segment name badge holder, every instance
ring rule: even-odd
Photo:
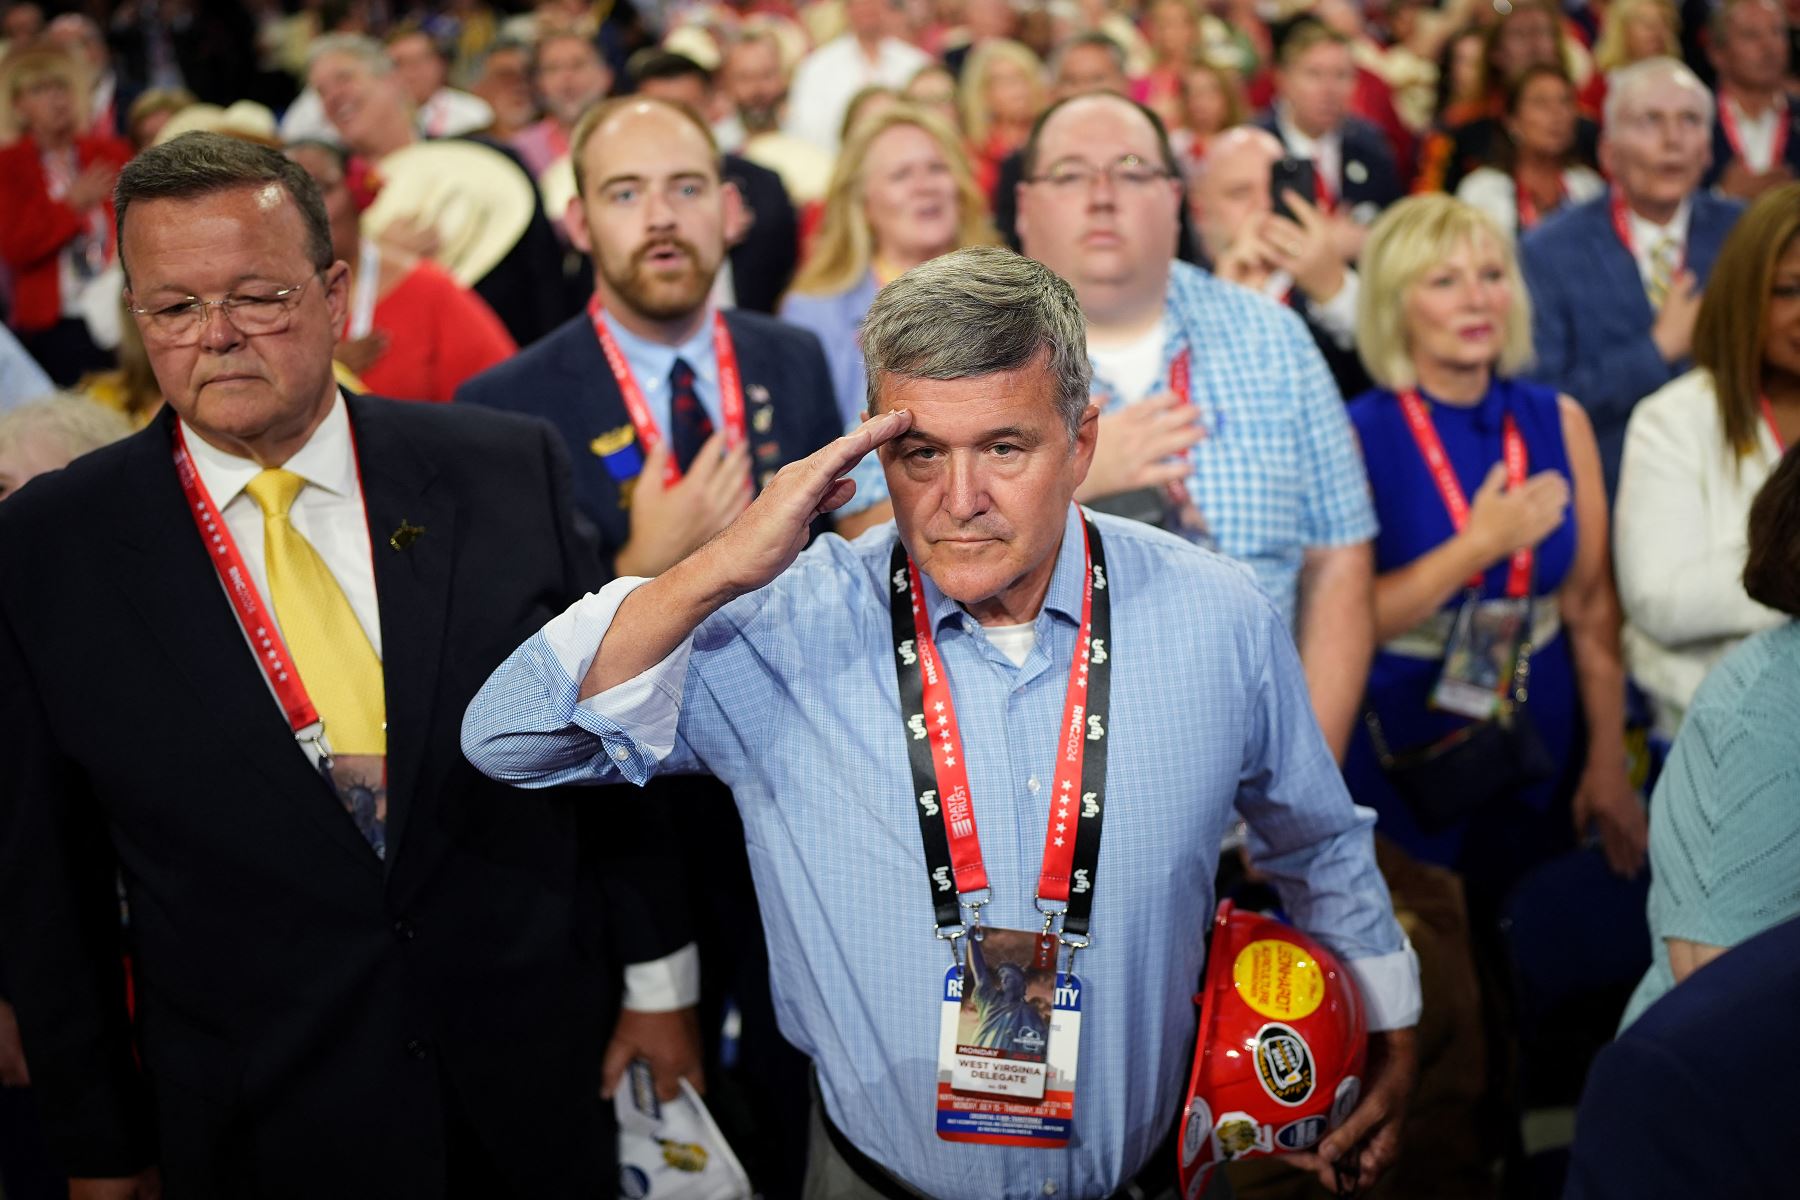
[[[1103,546],[1097,529],[1084,517],[1085,583],[1082,616],[1069,676],[1036,905],[1045,920],[1040,931],[1006,930],[982,925],[981,908],[992,898],[975,822],[963,746],[945,669],[936,649],[918,570],[899,543],[892,554],[890,607],[899,691],[937,937],[950,943],[953,962],[944,976],[940,1022],[937,1130],[944,1140],[1049,1148],[1066,1146],[1071,1134],[1083,984],[1073,970],[1076,953],[1091,946],[1090,928],[1104,806],[1106,747],[1105,716],[1110,694],[1110,615]]]

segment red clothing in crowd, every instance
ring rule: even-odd
[[[387,350],[359,376],[373,394],[402,399],[448,402],[462,382],[513,355],[518,346],[488,304],[432,262],[421,261],[385,296],[377,300],[372,319],[373,328],[388,334]]]
[[[26,334],[56,326],[62,312],[58,255],[68,243],[88,230],[90,217],[51,197],[40,149],[29,135],[0,150],[0,254],[13,274],[14,302],[11,324]],[[76,138],[75,147],[79,169],[101,161],[120,168],[133,156],[130,145],[117,137],[92,135]],[[109,195],[102,203],[109,246],[115,211]]]

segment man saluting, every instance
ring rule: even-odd
[[[883,290],[862,328],[873,420],[781,473],[729,528],[652,581],[621,579],[558,616],[492,675],[464,718],[464,753],[494,778],[534,785],[645,779],[657,772],[707,770],[731,785],[741,809],[768,932],[782,1029],[817,1065],[823,1122],[810,1168],[815,1195],[1107,1196],[1173,1164],[1156,1152],[1177,1114],[1220,840],[1240,813],[1250,822],[1252,851],[1298,924],[1332,945],[1358,977],[1377,1036],[1362,1105],[1320,1146],[1319,1172],[1354,1149],[1364,1180],[1391,1160],[1412,1064],[1418,974],[1373,861],[1369,816],[1352,808],[1312,715],[1297,655],[1281,618],[1242,568],[1153,527],[1084,513],[1072,503],[1098,438],[1080,308],[1070,287],[1039,264],[998,249],[969,249],[918,267]],[[1028,936],[1059,973],[1045,1073],[1008,1065],[1008,1123],[989,1122],[992,1101],[954,1087],[956,1038],[941,1036],[957,1004],[956,947],[973,926]],[[849,499],[851,465],[878,447],[897,518],[852,543],[827,535],[802,554],[810,521]]]

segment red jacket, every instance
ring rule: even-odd
[[[14,304],[11,323],[20,332],[34,332],[54,326],[62,313],[57,255],[64,246],[84,230],[84,217],[62,202],[51,199],[39,149],[29,135],[0,150],[0,254],[13,274]],[[120,168],[133,156],[129,144],[117,138],[103,135],[80,136],[75,143],[80,167],[102,160]],[[110,238],[114,209],[110,196],[103,203]]]

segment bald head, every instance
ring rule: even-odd
[[[1209,260],[1215,262],[1248,224],[1272,212],[1271,168],[1284,157],[1284,147],[1275,136],[1259,128],[1240,126],[1222,133],[1210,145],[1190,188],[1189,203],[1195,226]]]

